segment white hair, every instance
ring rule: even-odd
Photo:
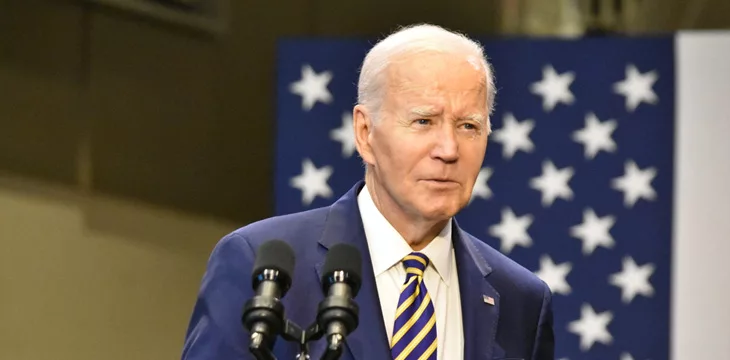
[[[452,53],[459,52],[473,55],[479,59],[485,72],[485,83],[487,87],[487,113],[492,114],[496,94],[493,71],[481,45],[460,33],[448,30],[440,26],[428,24],[418,24],[410,26],[403,27],[380,41],[370,49],[365,58],[361,67],[358,85],[358,102],[370,111],[376,118],[383,100],[385,80],[384,73],[387,68],[393,61],[396,55],[407,53],[426,51],[447,52]],[[489,130],[492,124],[487,123]]]

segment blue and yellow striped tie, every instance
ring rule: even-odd
[[[395,321],[391,343],[391,353],[394,360],[437,360],[437,333],[435,312],[430,296],[427,291],[423,276],[425,270],[429,262],[428,257],[421,253],[414,252],[403,258],[403,263],[406,269],[406,280],[402,287],[398,306],[395,317]]]

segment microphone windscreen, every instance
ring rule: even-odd
[[[332,281],[330,278],[335,271],[343,271],[346,275],[346,280],[352,288],[353,296],[356,296],[361,284],[362,260],[360,252],[355,246],[343,243],[339,243],[329,248],[323,268],[322,282],[325,287],[325,294]]]
[[[254,264],[253,277],[255,278],[261,274],[264,270],[269,269],[278,270],[281,275],[283,275],[290,280],[295,266],[295,256],[294,251],[289,244],[281,240],[275,239],[264,242],[259,246]]]

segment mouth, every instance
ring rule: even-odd
[[[423,180],[429,181],[448,182],[455,182],[457,181],[450,177],[436,177],[432,178],[426,178]]]
[[[444,186],[455,186],[459,184],[459,183],[453,180],[447,179],[424,179],[425,182],[430,184]]]

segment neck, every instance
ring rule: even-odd
[[[376,207],[381,213],[395,229],[405,240],[414,251],[419,251],[426,247],[443,229],[451,219],[428,219],[405,211],[399,207],[374,178],[371,172],[367,170],[365,178],[366,185],[372,199]]]

